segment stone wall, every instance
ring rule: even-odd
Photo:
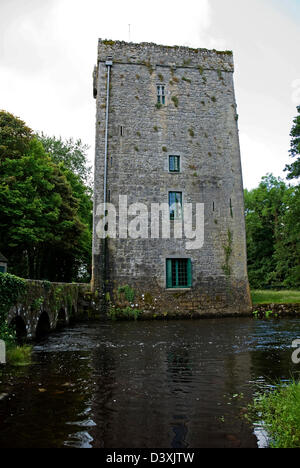
[[[80,284],[52,283],[45,281],[25,280],[25,291],[18,301],[11,309],[8,315],[8,323],[14,323],[20,331],[24,326],[23,336],[33,340],[36,336],[39,324],[41,324],[41,318],[48,325],[49,331],[56,329],[60,325],[66,325],[73,321],[83,318],[88,318],[88,314],[92,312],[94,303],[91,296],[89,284]]]
[[[291,316],[300,316],[300,303],[295,303],[277,304],[271,303],[269,304],[253,304],[253,314],[258,317],[262,318],[266,316],[278,317]]]
[[[233,80],[233,53],[181,47],[169,47],[152,44],[132,44],[99,40],[97,65],[94,74],[94,94],[97,100],[96,127],[93,287],[103,295],[108,292],[111,301],[118,302],[117,289],[127,284],[134,289],[140,306],[145,295],[152,297],[156,312],[162,314],[250,313],[251,305],[247,272],[243,191],[236,107]],[[107,69],[106,59],[112,59],[109,107],[107,197],[119,210],[119,195],[126,195],[130,204],[140,202],[150,207],[151,203],[168,203],[168,191],[182,191],[184,203],[204,203],[204,245],[201,249],[186,250],[186,239],[150,239],[150,217],[148,239],[108,239],[105,248],[102,240],[97,237],[95,230],[100,220],[96,212],[99,204],[103,202],[103,190]],[[166,289],[166,258],[190,258],[192,263],[192,287],[186,291]],[[181,155],[181,172],[177,174],[168,172],[168,155]],[[165,86],[166,103],[158,109],[157,102],[157,87],[160,83]]]

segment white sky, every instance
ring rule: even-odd
[[[300,0],[207,0],[152,0],[148,2],[138,0],[0,0],[0,107],[20,117],[35,131],[43,131],[49,135],[80,138],[90,146],[90,160],[94,158],[95,101],[92,96],[92,73],[97,55],[97,41],[99,37],[128,41],[130,28],[132,42],[154,42],[162,44],[233,50],[235,65],[235,87],[238,110],[244,186],[250,189],[258,185],[262,176],[269,172],[284,177],[283,169],[286,163],[291,162],[288,154],[292,121],[297,114],[296,106],[300,104],[300,73],[299,44]]]

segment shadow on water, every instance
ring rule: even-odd
[[[0,447],[47,447],[154,448],[249,447],[263,446],[263,435],[259,428],[250,426],[242,415],[256,391],[266,388],[272,381],[288,379],[300,370],[291,360],[291,343],[299,334],[299,319],[289,319],[261,321],[248,318],[227,318],[192,321],[91,323],[72,326],[45,337],[34,346],[33,366],[16,370],[4,368],[0,377],[0,392],[8,395],[0,401]],[[45,316],[40,326],[41,338],[49,325]]]

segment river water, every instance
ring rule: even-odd
[[[300,366],[292,363],[292,341],[300,337],[300,318],[258,320],[247,318],[225,318],[189,321],[117,322],[93,322],[77,325],[52,334],[34,346],[32,366],[19,368],[5,367],[0,370],[0,439],[0,447],[37,447],[120,448],[171,448],[266,447],[269,443],[259,425],[250,425],[243,416],[246,407],[256,393],[269,387],[275,381],[289,380],[293,376],[299,376]]]

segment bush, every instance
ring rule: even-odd
[[[31,362],[31,357],[32,347],[27,345],[23,345],[25,346],[17,346],[10,348],[7,349],[7,362],[12,365],[17,366],[22,366],[29,365]]]
[[[6,344],[7,346],[11,346],[15,343],[16,337],[15,331],[11,326],[10,328],[5,320],[4,322],[0,323],[0,340],[3,340]]]
[[[300,448],[300,382],[293,382],[287,386],[282,384],[275,386],[274,390],[259,396],[254,402],[250,409],[262,421],[265,428],[268,433],[271,440],[270,446],[273,448]]]
[[[22,279],[10,274],[4,273],[0,273],[0,326],[6,319],[8,313],[10,309],[17,301],[19,297],[25,290],[25,281]]]

